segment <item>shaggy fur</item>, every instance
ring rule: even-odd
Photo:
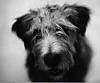
[[[59,5],[47,6],[43,8],[41,8],[37,10],[30,10],[30,13],[27,14],[22,16],[22,17],[17,18],[17,20],[14,24],[12,28],[12,31],[16,32],[17,36],[23,40],[25,47],[28,53],[26,64],[26,66],[28,70],[28,74],[31,81],[58,81],[77,82],[81,81],[80,82],[84,81],[89,65],[91,57],[91,50],[86,41],[85,35],[86,29],[87,24],[89,20],[89,9],[85,7],[81,6],[71,5],[72,6],[68,5],[64,4],[64,5],[60,7]]]

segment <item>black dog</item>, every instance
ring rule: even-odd
[[[28,71],[29,77],[31,81],[62,81],[73,82],[84,81],[89,65],[91,57],[91,50],[89,46],[87,44],[85,36],[86,28],[87,24],[89,20],[89,15],[90,13],[88,8],[82,6],[70,5],[72,6],[64,4],[62,7],[58,6],[59,5],[47,6],[44,8],[39,9],[35,11],[31,10],[30,13],[27,14],[17,19],[12,28],[12,31],[16,32],[17,36],[23,40],[24,42],[25,47],[28,53],[26,65],[28,69]]]

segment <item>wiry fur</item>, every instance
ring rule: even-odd
[[[73,5],[71,6],[65,4],[61,7],[57,5],[49,6],[44,7],[46,8],[41,8],[35,11],[31,10],[30,13],[23,16],[17,19],[12,28],[12,31],[16,32],[18,37],[22,39],[24,42],[26,50],[28,50],[28,53],[26,65],[28,69],[28,71],[29,77],[31,81],[69,81],[84,81],[85,76],[87,72],[91,56],[91,50],[86,41],[85,36],[86,27],[89,19],[89,9],[87,8],[86,7]]]

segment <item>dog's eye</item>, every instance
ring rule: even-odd
[[[37,30],[37,29],[33,31],[32,40],[32,41],[36,42],[42,38],[42,34],[41,34],[40,30]]]
[[[41,31],[37,29],[33,31],[32,36],[33,37],[35,37],[41,34]]]
[[[56,31],[62,31],[62,29],[58,24],[56,27]]]
[[[36,35],[35,39],[36,37],[36,40],[38,40],[42,38],[41,34],[37,34],[39,35]]]
[[[36,43],[42,38],[42,35],[38,34],[36,35],[32,38],[32,40],[35,44]]]
[[[67,26],[61,25],[60,25],[65,33],[68,35],[69,35],[70,30]]]
[[[36,36],[39,32],[37,29],[33,31],[33,36]]]
[[[56,27],[56,31],[61,31],[62,29],[58,27],[57,29]]]
[[[64,36],[65,35],[62,29],[58,29],[56,33],[57,36]]]

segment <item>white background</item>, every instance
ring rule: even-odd
[[[15,22],[15,18],[20,16],[28,12],[29,9],[32,9],[41,7],[46,5],[47,4],[51,5],[52,4],[58,4],[63,5],[64,3],[71,4],[75,4],[84,5],[90,8],[91,10],[91,19],[88,25],[86,35],[92,48],[93,48],[93,54],[92,61],[89,72],[87,76],[86,81],[94,83],[96,82],[100,83],[100,48],[100,13],[100,0],[0,0],[0,82],[4,81],[5,82],[25,82],[29,81],[27,75],[26,68],[24,67],[26,58],[26,52],[24,48],[23,42],[14,35],[11,31],[11,27],[14,22]]]

